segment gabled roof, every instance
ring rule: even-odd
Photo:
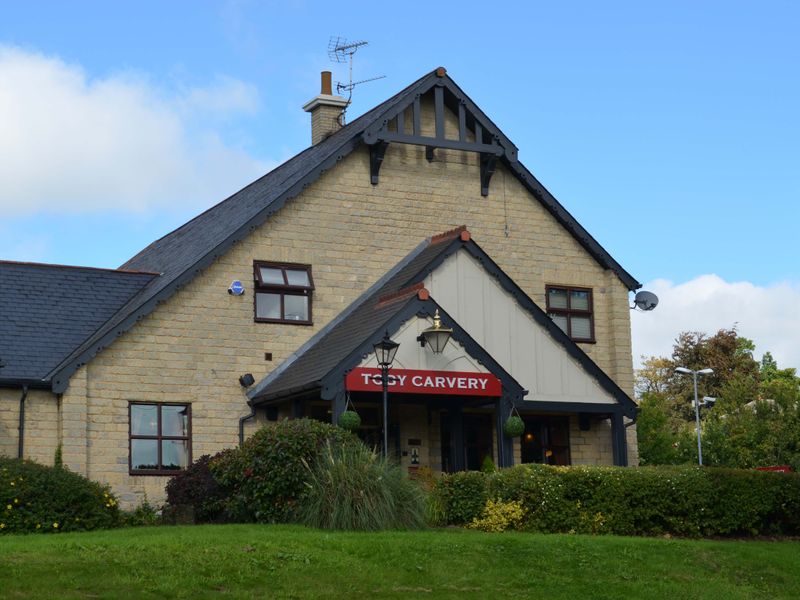
[[[371,352],[371,344],[381,338],[385,328],[391,334],[408,316],[409,307],[419,307],[419,302],[413,302],[427,275],[433,271],[448,257],[460,250],[467,251],[533,318],[600,386],[616,400],[621,410],[628,416],[633,417],[636,411],[636,403],[570,339],[480,247],[463,227],[425,241],[395,266],[390,273],[360,297],[327,327],[319,332],[293,357],[258,383],[248,394],[251,405],[320,388],[326,398],[331,394],[325,387],[337,383],[345,371],[357,366],[363,353]],[[448,315],[443,321],[449,326],[459,329],[467,343],[480,348]],[[511,377],[497,364],[489,370]],[[484,353],[481,359],[495,362],[480,349]],[[438,306],[432,298],[426,301]],[[582,409],[590,409],[589,404],[584,404]],[[519,384],[512,379],[513,383],[521,390]]]
[[[128,261],[120,268],[157,272],[162,276],[153,280],[90,338],[80,345],[50,373],[55,391],[64,391],[72,373],[178,290],[225,253],[232,245],[246,237],[323,173],[360,146],[379,138],[379,133],[387,122],[434,88],[444,89],[447,106],[463,103],[469,110],[469,125],[479,124],[508,168],[542,204],[604,268],[613,270],[629,289],[637,289],[641,285],[615,261],[517,159],[517,149],[441,68],[424,76],[397,94],[366,113],[321,142],[305,150],[235,194],[150,245]]]
[[[152,273],[148,273],[41,264],[0,261],[0,304],[3,308],[0,317],[0,360],[4,365],[0,370],[0,385],[23,384],[45,386],[48,374],[83,341],[96,331],[130,299],[157,276]]]

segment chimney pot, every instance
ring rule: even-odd
[[[332,95],[332,71],[321,71],[321,95]]]

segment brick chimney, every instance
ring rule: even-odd
[[[342,110],[347,106],[348,102],[344,97],[332,95],[332,75],[330,71],[321,71],[321,93],[302,106],[304,111],[311,113],[312,135],[312,145],[315,145],[337,131],[342,127]]]

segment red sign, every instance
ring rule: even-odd
[[[399,393],[480,396],[500,396],[502,387],[499,379],[494,375],[486,373],[391,369],[388,383],[390,392]],[[381,369],[377,368],[354,368],[346,377],[345,386],[348,391],[382,391]]]

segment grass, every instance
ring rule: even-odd
[[[4,598],[251,598],[480,598],[615,599],[620,598],[723,599],[800,598],[800,542],[705,541],[503,533],[491,534],[452,529],[415,532],[365,533],[334,533],[291,526],[227,525],[143,528],[54,535],[0,536],[0,595]]]

